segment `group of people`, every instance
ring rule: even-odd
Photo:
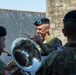
[[[35,35],[33,38],[34,41],[39,45],[41,54],[42,56],[46,56],[49,55],[49,58],[45,61],[43,66],[41,68],[36,74],[37,75],[76,75],[76,10],[72,10],[72,11],[67,12],[64,17],[63,20],[63,27],[62,31],[65,37],[67,37],[67,42],[63,47],[61,40],[56,37],[52,36],[51,37],[50,31],[51,27],[50,26],[50,20],[47,18],[42,18],[37,20],[34,24],[36,27],[38,35]],[[5,41],[5,37],[7,33],[5,27],[1,26],[0,27],[0,55],[1,55],[5,46],[4,41]],[[4,61],[0,60],[0,75],[11,75],[9,71],[9,70],[8,66],[4,63],[2,62]],[[53,56],[55,56],[54,58],[53,60]],[[3,65],[5,66],[2,66]]]

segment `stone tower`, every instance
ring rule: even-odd
[[[51,23],[51,25],[50,25],[52,29],[51,33],[56,36],[60,38],[62,40],[63,44],[66,42],[66,38],[63,36],[62,32],[63,22],[62,21],[65,14],[66,13],[71,10],[76,9],[76,0],[46,0],[46,17],[50,19]]]

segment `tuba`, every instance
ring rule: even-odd
[[[17,75],[36,75],[36,73],[41,66],[42,64],[42,59],[40,51],[39,51],[36,43],[32,40],[25,38],[18,38],[14,40],[11,45],[10,51],[12,59],[10,62],[9,64],[8,62],[8,65],[10,68],[12,75],[15,75],[15,72],[21,72]]]

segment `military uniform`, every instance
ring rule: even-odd
[[[42,55],[46,55],[50,53],[51,52],[55,51],[56,50],[62,46],[62,44],[61,40],[56,37],[50,36],[50,37],[43,41],[43,46],[42,44],[41,48],[44,53],[42,53]]]
[[[62,42],[57,38],[52,36],[51,38],[51,36],[42,43],[44,43],[41,48],[41,49],[45,52],[40,54],[43,56],[45,56],[49,54],[51,55],[51,53],[57,50],[57,46],[59,49],[62,45]],[[41,68],[37,71],[36,75],[45,75],[43,74],[47,73],[48,67],[50,65],[47,65],[50,61],[48,60],[53,60],[48,58],[45,62],[44,60],[45,65],[44,63]],[[59,52],[55,53],[56,54]],[[54,57],[56,56],[51,56]],[[45,67],[46,67],[46,68],[45,69]],[[47,64],[46,64],[46,63],[47,63]]]
[[[76,44],[69,44],[68,42],[66,45],[63,46],[62,48],[60,49],[60,51],[56,51],[56,52],[55,51],[54,54],[49,56],[49,58],[45,61],[45,65],[44,65],[44,73],[42,75],[76,75]],[[55,58],[51,56],[55,56]],[[53,60],[50,59],[54,58]],[[56,53],[56,54],[55,54]],[[49,60],[50,60],[50,61]],[[49,62],[48,62],[49,61]]]
[[[69,12],[64,16],[63,22],[64,24],[64,28],[62,29],[63,31],[64,36],[67,37],[67,42],[63,47],[56,51],[52,54],[48,57],[50,58],[46,60],[44,66],[45,70],[44,68],[44,71],[47,71],[43,74],[40,75],[76,75],[76,10],[74,10]],[[52,60],[51,60],[53,55],[54,56],[56,57]],[[58,54],[53,54],[56,52]]]

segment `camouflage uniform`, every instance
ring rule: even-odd
[[[42,42],[44,43],[41,47],[41,48],[44,53],[42,53],[42,55],[46,55],[50,53],[50,52],[54,52],[53,51],[58,49],[58,48],[62,46],[62,44],[61,40],[56,37],[53,37],[51,36]]]
[[[66,45],[61,48],[63,50],[59,52],[59,53],[53,61],[54,62],[50,65],[50,69],[48,74],[43,74],[46,75],[76,75],[76,44],[71,44],[67,43]],[[47,62],[46,64],[49,64],[50,62],[49,63]],[[51,54],[50,57],[51,59]]]
[[[58,47],[62,46],[62,42],[57,38],[55,37],[51,37],[51,36],[42,43],[44,43],[41,48],[45,53],[40,53],[43,55],[47,55],[52,52],[56,50],[58,49],[56,47],[60,48]],[[44,68],[46,66],[47,68],[47,64],[46,64],[44,65],[37,71],[36,75],[44,75],[46,71],[47,70],[49,70]],[[48,63],[49,61],[50,60],[45,61]]]

